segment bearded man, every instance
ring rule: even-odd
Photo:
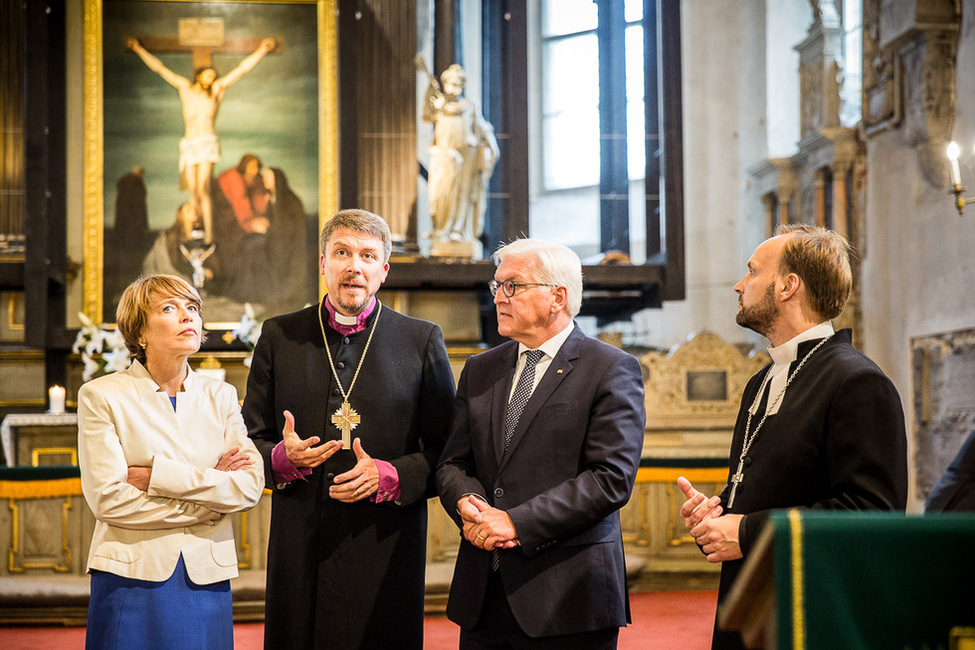
[[[740,302],[736,322],[769,338],[772,363],[751,378],[744,391],[731,446],[729,484],[722,493],[709,499],[682,476],[677,482],[687,498],[680,511],[685,524],[710,562],[722,563],[718,605],[724,600],[772,510],[794,508],[817,510],[905,510],[907,495],[906,434],[901,400],[893,384],[876,364],[852,346],[850,329],[835,332],[830,321],[843,311],[852,285],[848,242],[834,231],[803,225],[779,227],[775,236],[760,245],[749,260],[747,274],[734,286]],[[712,649],[744,649],[740,634],[715,627]]]
[[[249,433],[266,462],[266,483],[273,491],[267,570],[265,647],[277,649],[383,650],[389,648],[422,649],[427,498],[434,495],[434,468],[445,441],[453,409],[454,381],[440,326],[403,315],[382,304],[375,295],[388,274],[392,238],[385,220],[364,210],[343,210],[329,219],[321,231],[319,265],[328,291],[320,304],[266,320],[254,353],[242,411]]]

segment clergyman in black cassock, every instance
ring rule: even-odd
[[[265,321],[254,355],[243,408],[245,423],[265,462],[268,486],[273,490],[267,570],[265,648],[283,649],[422,648],[427,499],[434,494],[433,471],[448,431],[455,385],[441,329],[432,323],[404,316],[381,304],[374,295],[386,276],[391,245],[388,227],[379,217],[360,210],[346,210],[335,215],[323,228],[321,270],[330,291],[321,304]],[[339,442],[343,426],[353,422],[351,449]]]
[[[730,590],[771,511],[790,508],[830,510],[905,510],[907,497],[906,433],[901,400],[894,386],[877,365],[852,346],[850,329],[834,332],[830,320],[841,313],[851,287],[848,243],[836,232],[801,225],[779,228],[776,236],[759,246],[749,261],[747,275],[734,287],[740,297],[737,323],[760,333],[770,339],[773,362],[753,376],[745,388],[732,440],[728,488],[709,500],[682,477],[678,482],[688,499],[682,506],[681,516],[710,562],[722,562],[718,607]],[[716,624],[712,648],[744,648],[738,632],[719,630]]]

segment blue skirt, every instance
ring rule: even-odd
[[[86,648],[91,650],[144,648],[165,650],[174,648],[210,650],[215,649],[233,650],[232,598],[229,579],[208,585],[196,585],[189,578],[181,555],[173,575],[164,582],[146,581],[122,577],[111,573],[93,570],[91,574],[89,607],[86,634]]]

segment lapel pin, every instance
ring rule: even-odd
[[[556,370],[557,374],[561,374],[563,373],[563,369],[560,368]]]

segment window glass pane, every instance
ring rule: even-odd
[[[626,83],[627,109],[627,140],[628,176],[631,180],[643,178],[645,174],[645,144],[644,86],[645,82],[644,75],[643,26],[630,26],[625,31]]]
[[[544,166],[543,181],[546,190],[551,190],[594,185],[599,184],[599,168],[600,160],[599,143],[598,110],[594,107],[577,107],[543,119],[543,146]]]
[[[543,51],[544,80],[542,109],[544,114],[552,114],[578,106],[593,107],[598,106],[598,51],[596,36],[592,34],[553,41],[546,44]]]
[[[625,22],[633,22],[642,20],[643,16],[643,0],[625,0],[624,5]]]
[[[646,262],[646,207],[645,184],[643,179],[631,181],[629,191],[629,215],[631,250],[630,255],[631,261],[635,264],[642,264]]]
[[[645,119],[644,100],[627,101],[627,152],[628,176],[629,180],[640,179],[645,176],[646,158],[645,131]]]
[[[542,37],[556,36],[596,29],[598,20],[597,15],[597,6],[593,0],[542,0]]]
[[[843,84],[841,90],[841,122],[843,126],[852,127],[860,120],[861,114],[862,58],[862,28],[861,3],[857,0],[847,0],[843,7],[844,45]]]
[[[643,31],[643,26],[632,26],[625,29],[626,91],[627,101],[642,100],[644,96],[645,74],[644,70]]]

